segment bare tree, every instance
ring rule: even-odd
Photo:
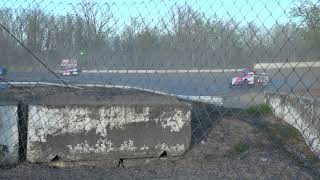
[[[113,17],[108,4],[106,3],[102,5],[100,5],[95,1],[83,1],[79,4],[80,8],[78,11],[77,9],[75,13],[84,19],[86,36],[87,40],[97,43],[100,43],[113,33],[112,25],[111,23],[112,17]],[[99,8],[102,7],[104,8]]]

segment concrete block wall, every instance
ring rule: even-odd
[[[19,143],[18,122],[18,118],[17,109],[18,109],[17,105],[0,105],[0,165],[14,164],[18,163],[19,157],[18,152],[19,154]]]
[[[180,101],[172,97],[143,92],[133,91],[115,93],[117,90],[108,89],[106,94],[107,98],[99,100],[86,96],[86,92],[79,96],[56,94],[48,96],[40,96],[28,101],[24,101],[17,99],[11,99],[6,95],[0,96],[2,99],[0,106],[0,165],[6,165],[15,164],[26,159],[31,162],[48,162],[57,157],[63,160],[81,161],[109,159],[113,161],[116,160],[130,158],[158,157],[165,152],[166,156],[177,156],[181,155],[188,150],[191,143],[191,115],[192,107],[191,103]],[[12,100],[14,100],[15,104],[11,105]],[[13,93],[10,97],[16,97]]]
[[[274,115],[288,123],[297,129],[303,136],[306,142],[314,153],[320,158],[320,99],[315,98],[305,97],[283,94],[278,93],[266,92],[265,95],[267,101],[273,109]]]
[[[151,104],[137,105],[102,105],[96,106],[74,105],[60,105],[56,106],[48,105],[29,105],[28,137],[27,152],[27,160],[31,162],[47,162],[57,156],[62,159],[69,160],[89,160],[112,159],[130,158],[151,157],[158,157],[165,151],[168,156],[175,156],[182,155],[189,147],[191,139],[191,105],[184,103],[176,104],[149,105]]]

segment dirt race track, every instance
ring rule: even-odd
[[[31,164],[26,162],[14,167],[2,167],[0,170],[0,179],[69,179],[173,179],[320,179],[320,162],[308,149],[299,133],[294,129],[282,123],[271,116],[255,118],[237,117],[230,116],[216,121],[206,138],[201,141],[182,157],[132,160],[124,160],[120,167],[110,167],[110,164],[97,166],[69,164],[65,162],[53,162],[49,164]]]

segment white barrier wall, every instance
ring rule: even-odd
[[[284,94],[275,93],[267,92],[266,95],[267,102],[270,104],[273,109],[274,115],[279,118],[283,120],[297,129],[302,135],[312,151],[320,158],[320,100],[312,98],[306,97],[297,97]]]
[[[191,105],[184,103],[179,104],[167,104],[157,105],[153,104],[131,105],[60,105],[29,105],[27,160],[33,162],[47,162],[57,156],[65,160],[89,160],[112,159],[150,157],[158,157],[165,151],[170,156],[175,156],[182,155],[189,147],[191,139]]]
[[[285,62],[283,63],[259,63],[254,65],[254,69],[275,69],[292,68],[307,68],[311,67],[318,68],[320,67],[320,62]]]
[[[19,144],[18,123],[17,106],[15,105],[0,105],[0,165],[2,165],[13,164],[18,163],[18,152]]]

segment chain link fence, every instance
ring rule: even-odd
[[[191,179],[199,177],[206,179],[314,179],[320,178],[320,123],[319,119],[320,71],[320,5],[318,1],[308,0],[261,1],[255,0],[202,1],[196,0],[121,0],[117,1],[75,0],[0,0],[0,178],[11,179],[150,179],[158,178],[171,179]]]

